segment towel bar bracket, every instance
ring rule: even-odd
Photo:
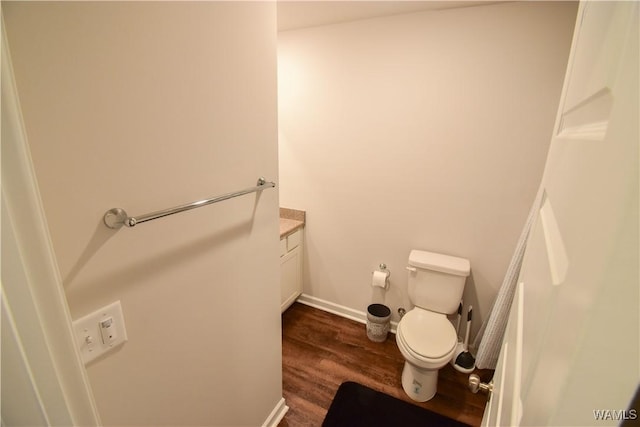
[[[202,200],[179,206],[134,217],[129,217],[125,210],[121,208],[113,208],[108,210],[104,215],[103,220],[105,225],[109,228],[114,229],[118,229],[125,225],[128,227],[133,227],[137,224],[193,209],[225,200],[246,194],[260,191],[266,188],[273,188],[277,184],[267,181],[262,176],[257,181],[256,186],[235,192],[226,194],[212,198]]]
[[[105,213],[104,218],[104,222],[107,227],[114,229],[118,229],[122,227],[125,223],[128,218],[127,213],[123,209],[119,208],[112,208]]]

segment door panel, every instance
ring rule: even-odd
[[[565,84],[541,187],[541,208],[530,235],[519,280],[522,284],[522,335],[509,324],[500,361],[505,367],[504,373],[497,369],[494,380],[495,395],[502,403],[492,402],[485,415],[488,425],[617,425],[623,417],[637,417],[637,412],[625,412],[639,380],[638,253],[638,2],[585,2],[580,5]],[[512,408],[519,398],[522,402],[522,416]],[[597,410],[609,411],[609,418],[598,420]],[[522,338],[522,360],[514,352]],[[520,310],[514,302],[512,313]]]

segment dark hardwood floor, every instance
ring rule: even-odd
[[[467,388],[468,375],[458,372],[448,364],[440,371],[437,395],[428,402],[418,403],[411,400],[402,389],[401,376],[404,360],[397,347],[394,334],[390,334],[384,343],[371,342],[366,335],[365,325],[295,302],[282,316],[283,342],[283,395],[290,409],[278,427],[320,426],[340,384],[345,381],[354,381],[387,394],[473,426],[479,426],[486,402],[485,395],[471,393]],[[492,378],[493,370],[475,370],[484,382]]]

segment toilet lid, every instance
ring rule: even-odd
[[[401,331],[403,339],[410,347],[413,351],[426,358],[439,358],[445,355],[451,351],[457,343],[457,339],[455,330],[445,314],[434,313],[423,309],[415,308],[407,313],[401,320]]]

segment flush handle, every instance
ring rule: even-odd
[[[417,271],[417,269],[413,267],[407,266],[406,265],[406,270],[411,271],[409,272],[416,273]]]
[[[494,387],[493,381],[486,383],[481,382],[480,377],[476,374],[470,374],[468,385],[471,392],[476,393],[480,391],[486,392],[488,394],[488,398],[490,398],[493,391],[493,385]]]

